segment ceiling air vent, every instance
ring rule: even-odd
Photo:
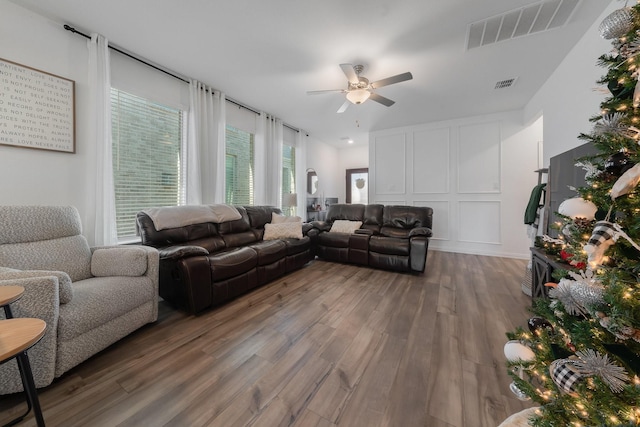
[[[495,85],[494,89],[501,89],[511,87],[515,82],[517,78],[509,78],[511,79],[507,79],[500,81],[498,81]]]
[[[567,23],[581,0],[545,0],[470,24],[468,28],[467,43],[467,50],[484,46],[511,39],[562,27]]]

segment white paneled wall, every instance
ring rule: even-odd
[[[372,183],[370,191],[371,203],[429,206],[434,209],[433,236],[430,248],[439,250],[521,258],[529,257],[529,241],[523,221],[524,212],[532,189],[537,182],[537,175],[533,172],[539,168],[538,144],[542,136],[542,125],[525,126],[521,122],[522,112],[507,113],[379,131],[371,134],[369,144],[369,164]]]

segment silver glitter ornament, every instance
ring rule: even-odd
[[[631,8],[627,7],[614,11],[603,20],[599,27],[600,35],[605,39],[611,39],[623,37],[626,34],[633,28],[633,12]]]
[[[618,393],[624,390],[625,384],[629,381],[629,377],[624,368],[618,366],[612,362],[607,354],[602,354],[591,349],[587,349],[576,352],[578,359],[572,364],[582,375],[589,376],[597,375],[614,393]]]

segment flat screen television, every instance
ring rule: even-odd
[[[564,200],[578,196],[575,191],[570,189],[571,186],[577,188],[586,186],[585,175],[585,169],[575,166],[577,159],[587,156],[592,156],[599,153],[598,149],[590,143],[586,143],[550,158],[548,181],[546,190],[548,219],[547,224],[547,234],[553,237],[557,237],[559,231],[552,226],[558,219],[556,213],[560,205]]]

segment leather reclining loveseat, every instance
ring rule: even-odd
[[[311,229],[311,224],[303,224],[301,239],[287,238],[272,240],[263,240],[266,224],[272,222],[272,213],[281,214],[280,210],[273,207],[249,206],[245,207],[235,206],[241,218],[233,221],[195,223],[200,206],[178,206],[174,207],[155,208],[153,214],[171,215],[172,225],[185,224],[157,230],[149,211],[138,212],[136,220],[143,244],[158,248],[160,257],[159,278],[159,294],[165,300],[191,313],[197,313],[209,307],[220,304],[287,273],[300,268],[313,258],[312,243],[306,232]]]
[[[351,263],[383,269],[407,272],[424,272],[429,241],[432,234],[432,208],[412,206],[387,206],[376,204],[334,204],[329,207],[325,221],[315,221],[311,223],[319,234],[312,233],[317,256],[326,260]],[[348,221],[359,227],[351,234],[333,232],[337,221],[343,222]]]

